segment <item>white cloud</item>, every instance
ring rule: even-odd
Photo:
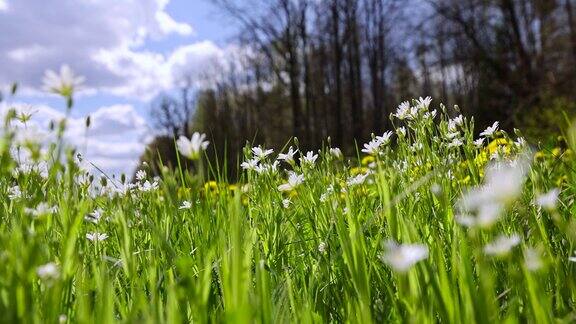
[[[93,163],[109,175],[117,175],[124,173],[130,175],[137,163],[139,156],[143,153],[146,143],[150,140],[149,135],[150,133],[146,122],[131,105],[115,105],[102,107],[90,114],[91,120],[90,128],[86,131],[86,116],[68,118],[65,136],[66,143],[77,148],[78,152],[82,153],[87,160]],[[10,107],[16,107],[18,111],[28,111],[33,113],[32,118],[25,127],[20,124],[19,129],[26,128],[31,133],[36,134],[41,138],[45,146],[50,142],[55,140],[55,133],[49,130],[49,126],[52,121],[58,121],[64,117],[63,113],[45,105],[38,105],[32,106],[14,102]],[[7,105],[1,104],[0,109],[3,116],[7,109]]]
[[[65,0],[49,1],[25,0],[11,1],[9,7],[5,0],[0,0],[0,8],[7,8],[0,13],[0,46],[0,85],[16,81],[29,89],[38,89],[45,69],[57,69],[63,64],[69,64],[77,73],[87,78],[87,88],[146,101],[160,91],[170,89],[183,70],[198,76],[208,61],[222,57],[223,50],[210,41],[192,43],[176,48],[173,52],[165,54],[152,51],[147,47],[147,40],[158,40],[170,34],[189,36],[193,34],[192,26],[175,20],[165,11],[169,0],[83,0]]]

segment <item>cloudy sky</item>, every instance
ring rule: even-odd
[[[42,92],[42,77],[47,69],[58,70],[62,64],[67,64],[77,73],[86,77],[85,89],[76,99],[67,136],[69,142],[78,146],[87,158],[109,173],[131,173],[146,142],[155,131],[149,126],[150,101],[162,91],[171,91],[181,80],[183,75],[198,75],[223,58],[230,49],[228,42],[236,31],[230,21],[220,16],[208,0],[0,0],[0,52],[0,87],[4,88],[14,81],[18,81],[21,90],[16,98],[10,99],[9,105],[32,104],[31,109],[36,112],[32,125],[46,131],[51,119],[63,116],[64,103],[60,98]],[[87,135],[83,126],[86,115],[91,115],[92,125]]]

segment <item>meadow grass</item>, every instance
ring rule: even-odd
[[[329,145],[320,152],[302,152],[300,161],[288,154],[276,162],[277,152],[266,154],[265,150],[246,148],[244,170],[239,183],[229,184],[217,167],[202,161],[193,146],[179,145],[182,160],[192,156],[203,171],[203,175],[165,168],[160,178],[152,179],[144,169],[131,184],[84,171],[89,164],[69,149],[64,150],[61,139],[44,149],[28,139],[19,139],[17,113],[8,116],[0,144],[0,191],[3,197],[0,209],[0,321],[16,323],[88,322],[93,323],[128,322],[142,323],[217,322],[241,323],[300,322],[375,322],[446,323],[531,322],[575,322],[576,272],[573,256],[576,228],[574,143],[568,133],[562,147],[546,151],[495,128],[484,131],[482,143],[473,137],[473,122],[460,116],[450,119],[443,105],[436,114],[423,99],[402,105],[392,119],[396,129],[368,143],[356,158],[347,158]],[[26,162],[14,152],[26,152]],[[201,152],[207,145],[196,145]]]

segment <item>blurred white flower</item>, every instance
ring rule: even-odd
[[[433,183],[430,188],[431,192],[436,196],[439,197],[442,193],[442,187],[437,183]]]
[[[308,151],[306,155],[300,158],[300,162],[303,164],[307,164],[308,165],[313,166],[318,157],[318,155],[313,153],[312,151]]]
[[[448,148],[457,148],[462,146],[463,145],[463,141],[462,140],[458,138],[454,138],[448,145]]]
[[[483,147],[484,142],[484,138],[480,138],[478,139],[473,142],[476,147],[479,148]]]
[[[294,150],[292,146],[290,146],[288,150],[284,155],[284,153],[280,153],[278,156],[277,160],[282,160],[286,162],[291,164],[295,162],[294,160],[294,156],[298,151],[299,150]]]
[[[85,221],[91,222],[95,224],[97,224],[100,220],[102,216],[103,212],[103,210],[99,208],[88,214],[84,217]]]
[[[146,175],[146,171],[142,170],[139,170],[137,171],[135,176],[138,181],[142,181],[142,180],[146,179],[147,173]]]
[[[432,97],[428,96],[424,98],[420,97],[420,98],[416,100],[416,106],[420,111],[424,111],[429,109],[429,106],[432,101]]]
[[[347,183],[348,186],[352,186],[359,185],[365,182],[366,178],[371,174],[368,172],[367,173],[361,174],[359,174],[353,177],[348,178]]]
[[[51,70],[47,70],[44,75],[43,82],[43,89],[48,92],[56,93],[65,97],[70,97],[73,93],[81,88],[85,80],[84,76],[76,76],[72,70],[68,65],[62,65],[59,74]]]
[[[291,203],[291,200],[288,198],[284,199],[283,198],[282,203],[283,207],[287,209]]]
[[[517,148],[524,148],[527,144],[526,140],[522,137],[518,137],[514,144]]]
[[[408,101],[404,101],[399,105],[397,109],[396,114],[392,114],[396,117],[401,120],[403,120],[407,118],[410,112],[410,104]]]
[[[457,204],[458,208],[464,214],[456,219],[461,225],[487,227],[495,223],[499,218],[506,205],[513,201],[520,195],[524,181],[524,177],[530,167],[529,160],[523,157],[519,157],[510,163],[501,162],[490,166],[486,169],[485,183],[466,192]],[[471,215],[475,213],[475,217]]]
[[[382,136],[376,136],[376,140],[379,142],[379,146],[386,145],[390,142],[391,137],[393,134],[394,133],[390,131],[386,131]]]
[[[279,163],[278,161],[274,161],[274,162],[270,164],[271,163],[257,165],[254,169],[258,174],[267,174],[276,172]]]
[[[324,242],[320,242],[318,246],[318,251],[322,254],[324,254],[327,250],[327,244]]]
[[[549,210],[553,210],[556,208],[560,191],[558,188],[555,188],[544,194],[537,196],[535,201],[537,205],[545,209]]]
[[[338,159],[342,158],[343,156],[342,151],[338,148],[330,148],[329,152],[330,152],[331,155]]]
[[[278,186],[278,190],[283,191],[290,191],[297,187],[298,186],[303,183],[304,179],[304,175],[295,173],[296,172],[290,172],[289,175],[287,182]]]
[[[147,192],[151,191],[156,190],[159,188],[159,183],[156,181],[151,182],[147,180],[143,184],[139,185],[139,189],[143,192]]]
[[[269,155],[273,153],[273,149],[267,149],[269,150],[264,149],[264,150],[260,147],[253,147],[252,150],[252,152],[255,158],[259,159],[257,160],[262,160],[266,158]]]
[[[369,142],[365,144],[364,143],[364,147],[361,151],[368,154],[372,155],[376,155],[380,152],[379,151],[381,143],[378,139],[374,139]]]
[[[182,205],[179,207],[180,210],[185,209],[189,209],[193,206],[192,205],[190,201],[184,201],[180,204]]]
[[[460,126],[462,125],[464,120],[462,115],[460,115],[452,119],[451,118],[448,122],[448,130],[452,132],[456,131],[458,126]]]
[[[177,147],[181,154],[188,158],[192,160],[196,160],[200,158],[200,153],[205,150],[209,146],[209,141],[205,141],[206,135],[194,132],[190,140],[184,136],[180,136],[176,143]]]
[[[31,126],[23,128],[19,128],[15,135],[15,141],[17,145],[39,145],[45,140],[48,135],[46,132],[42,131],[37,127],[35,125],[31,125]]]
[[[403,273],[407,271],[418,262],[427,259],[429,254],[427,246],[422,244],[399,244],[394,241],[388,241],[385,246],[386,250],[381,256],[381,260],[388,265],[395,271]]]
[[[22,193],[19,186],[17,185],[14,186],[9,188],[8,191],[8,197],[11,201],[12,200],[18,199],[22,197]]]
[[[417,152],[422,150],[423,148],[423,144],[420,142],[416,142],[410,147],[413,152]]]
[[[532,248],[529,248],[524,251],[524,263],[527,269],[531,271],[536,271],[542,268],[543,264],[540,254],[536,249]]]
[[[93,233],[88,233],[86,234],[86,238],[91,241],[96,242],[105,240],[109,237],[108,236],[106,233],[92,232]]]
[[[484,253],[488,255],[495,256],[502,256],[508,254],[516,245],[520,244],[521,240],[520,235],[514,234],[510,236],[499,235],[493,242],[487,244],[484,248]]]
[[[480,136],[489,137],[493,135],[498,129],[499,123],[497,120],[492,126],[487,127],[484,131],[480,133]]]
[[[396,129],[396,132],[399,137],[404,137],[406,135],[406,131],[405,127],[398,127],[400,128]]]
[[[451,140],[460,136],[460,132],[458,131],[453,131],[455,132],[448,133],[446,136],[447,139]]]
[[[39,277],[44,280],[52,279],[56,279],[60,276],[60,272],[59,268],[57,264],[53,262],[48,263],[38,267],[36,272],[38,276]]]
[[[320,198],[320,201],[323,202],[327,201],[328,197],[334,193],[334,187],[331,183],[327,188],[326,192],[323,193]]]
[[[57,207],[55,206],[51,206],[44,202],[40,202],[35,208],[25,208],[24,212],[34,217],[40,217],[46,215],[55,213],[57,211]]]
[[[568,258],[569,261],[572,262],[576,262],[576,251],[574,251],[574,255],[569,257]]]
[[[259,160],[256,158],[245,161],[241,163],[241,167],[245,170],[256,170],[256,169],[258,166]]]

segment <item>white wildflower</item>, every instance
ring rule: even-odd
[[[379,152],[380,147],[381,143],[378,139],[373,139],[368,143],[364,144],[364,148],[361,151],[368,154],[373,155],[377,155]]]
[[[400,128],[396,129],[396,132],[399,137],[404,137],[406,135],[406,131],[405,127],[398,127]]]
[[[416,142],[411,146],[411,150],[414,152],[417,152],[422,150],[423,148],[423,144],[420,142]]]
[[[376,140],[381,144],[378,145],[387,145],[390,141],[391,137],[393,134],[394,133],[390,131],[386,131],[382,136],[376,136]]]
[[[460,136],[460,132],[458,131],[453,131],[455,132],[448,133],[446,136],[447,139],[451,140],[455,138],[458,138]]]
[[[438,197],[442,194],[442,187],[437,183],[433,183],[430,189],[433,194]]]
[[[458,202],[459,208],[468,216],[470,212],[475,212],[477,218],[473,223],[480,226],[489,226],[497,221],[506,204],[510,203],[520,195],[525,175],[529,167],[529,160],[522,158],[518,158],[512,163],[508,164],[504,163],[500,163],[489,166],[486,171],[485,183],[481,186],[472,189],[465,194]],[[459,222],[464,225],[470,225],[469,219],[462,217]]]
[[[18,199],[22,197],[22,193],[19,186],[17,185],[14,186],[9,188],[8,191],[8,197],[11,201],[12,200]]]
[[[259,174],[268,174],[276,172],[279,163],[278,161],[274,161],[271,165],[270,163],[257,165],[254,170]]]
[[[84,217],[85,221],[90,222],[96,224],[99,222],[102,217],[103,211],[103,210],[99,208],[88,214]]]
[[[282,200],[282,204],[285,209],[289,208],[290,203],[291,205],[291,200],[288,198]]]
[[[256,170],[256,169],[258,166],[259,160],[256,158],[246,161],[241,163],[241,167],[245,170]]]
[[[462,146],[463,145],[463,141],[462,140],[458,138],[454,138],[448,145],[448,148],[457,148]]]
[[[480,136],[489,137],[493,135],[498,129],[499,123],[497,120],[492,126],[487,127],[484,131],[480,133]]]
[[[538,196],[535,201],[537,205],[545,209],[550,210],[554,210],[556,207],[560,190],[557,188],[555,188],[544,194]]]
[[[484,248],[484,253],[488,255],[495,256],[502,256],[508,254],[516,245],[520,244],[521,240],[520,235],[514,234],[510,236],[499,235],[493,242],[487,244]]]
[[[291,164],[294,163],[294,155],[299,151],[293,149],[291,145],[288,150],[284,155],[284,153],[280,153],[278,156],[277,160],[282,160],[286,162]]]
[[[367,173],[361,174],[359,174],[353,177],[351,177],[347,180],[347,184],[348,186],[352,186],[359,185],[365,182],[366,178],[371,174],[368,172]]]
[[[338,148],[330,148],[329,152],[330,152],[331,155],[338,159],[342,158],[343,156],[342,151]]]
[[[323,193],[320,198],[320,201],[323,202],[327,201],[328,197],[332,194],[334,193],[334,186],[331,184],[330,184],[327,189],[326,192]]]
[[[46,70],[43,80],[43,89],[48,92],[59,94],[66,97],[72,96],[73,92],[74,92],[80,89],[85,80],[85,78],[81,76],[76,76],[72,70],[68,65],[62,65],[59,74],[51,70]]]
[[[135,176],[138,181],[141,181],[145,179],[147,175],[145,170],[139,170],[137,171]]]
[[[478,139],[473,142],[476,147],[478,148],[482,148],[484,143],[484,138],[480,138]]]
[[[159,185],[157,181],[155,181],[151,182],[147,180],[143,184],[139,186],[139,189],[144,192],[148,192],[150,191],[157,190],[159,187]]]
[[[273,153],[273,149],[263,149],[260,147],[253,147],[252,150],[252,152],[255,158],[259,159],[257,160],[262,160],[266,158],[269,155]]]
[[[327,250],[327,244],[324,242],[320,242],[318,246],[318,251],[322,254],[324,254]]]
[[[407,101],[403,101],[398,107],[395,115],[394,116],[401,120],[403,120],[407,118],[410,112],[410,103]]]
[[[190,209],[192,206],[191,202],[185,200],[184,202],[183,200],[179,208],[180,210],[185,209]]]
[[[53,262],[48,263],[38,267],[36,272],[38,276],[39,277],[44,280],[55,279],[57,279],[60,275],[60,270],[57,264]]]
[[[518,137],[516,141],[514,143],[515,146],[520,149],[526,147],[527,143],[525,139],[522,137]]]
[[[94,242],[103,241],[107,239],[108,237],[109,236],[105,233],[94,232],[90,233],[87,233],[86,236],[87,239]]]
[[[57,207],[55,206],[51,206],[44,202],[40,202],[35,208],[25,208],[25,213],[26,213],[34,217],[38,217],[46,215],[55,213],[57,211]]]
[[[540,254],[536,249],[532,248],[529,248],[525,250],[524,255],[524,263],[527,269],[531,271],[536,271],[543,267],[543,263]]]
[[[416,100],[416,106],[420,111],[424,111],[429,109],[429,106],[432,101],[432,97],[428,96],[424,98],[420,97],[420,98]]]
[[[278,190],[283,191],[290,191],[294,189],[298,186],[303,183],[304,179],[304,175],[295,173],[296,172],[290,172],[289,175],[287,182],[278,186]]]
[[[184,136],[180,136],[176,143],[177,147],[181,154],[188,158],[192,160],[196,160],[200,158],[201,151],[205,151],[209,144],[209,141],[205,141],[206,134],[201,134],[195,131],[190,140]]]
[[[312,151],[308,151],[306,155],[300,158],[300,162],[303,164],[307,164],[308,165],[313,166],[318,157],[318,155],[313,153]]]
[[[395,271],[403,273],[407,271],[418,262],[428,258],[428,247],[422,244],[399,244],[394,241],[388,241],[386,244],[386,251],[381,256],[381,260],[388,265]]]

